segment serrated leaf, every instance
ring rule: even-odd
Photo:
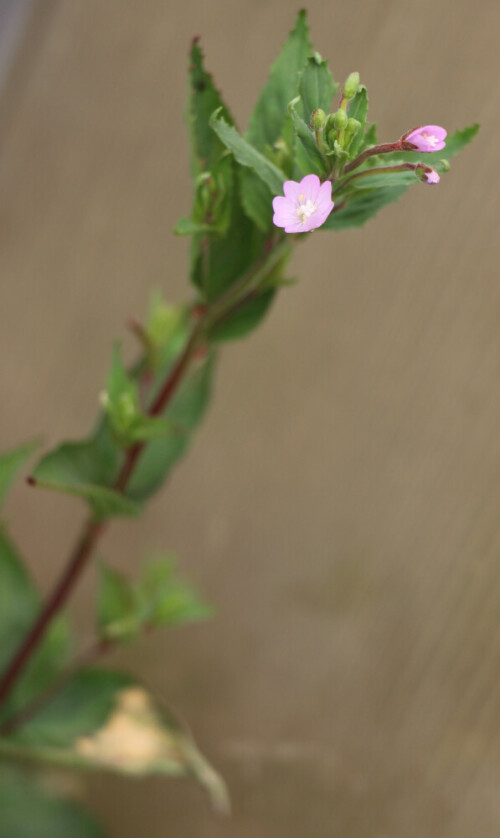
[[[262,154],[242,137],[238,132],[221,117],[220,111],[215,111],[210,120],[210,125],[223,143],[234,155],[237,162],[242,166],[251,168],[269,188],[273,195],[280,194],[286,176]]]
[[[41,599],[16,548],[4,529],[0,529],[0,673],[4,671],[19,648],[32,626],[41,608]],[[67,656],[69,644],[69,633],[65,622],[60,619],[53,622],[36,652],[32,657],[0,711],[0,722],[8,718],[46,688],[64,664]]]
[[[222,108],[221,112],[227,122],[232,124],[233,120],[219,93],[214,84],[212,77],[204,68],[203,55],[196,38],[192,45],[190,56],[190,68],[189,75],[190,87],[187,117],[191,140],[191,162],[193,174],[197,175],[201,172],[209,170],[218,160],[225,149],[217,137],[209,127],[209,120],[212,113],[217,109]]]
[[[270,73],[251,118],[248,130],[245,135],[247,141],[261,151],[265,150],[266,146],[272,146],[283,134],[284,126],[286,122],[288,102],[298,94],[299,77],[312,50],[309,37],[306,13],[302,10],[298,15],[295,26],[276,60],[271,67]]]
[[[133,776],[163,774],[173,777],[191,776],[197,779],[208,791],[216,808],[227,809],[228,799],[224,783],[202,756],[189,734],[183,731],[170,713],[157,705],[143,687],[124,674],[103,669],[86,669],[77,675],[48,703],[8,739],[0,739],[0,757],[16,758],[92,771],[108,771]]]
[[[320,229],[325,230],[339,230],[362,226],[371,218],[375,216],[383,207],[398,200],[404,193],[408,186],[393,187],[361,190],[357,191],[344,207],[330,214],[325,223]]]
[[[0,455],[0,508],[2,505],[8,491],[18,472],[35,451],[39,444],[38,442],[32,441]]]
[[[33,777],[29,777],[19,770],[3,765],[0,769],[0,838],[104,838],[104,830],[83,810],[73,802],[57,797],[41,787]]]
[[[321,177],[327,174],[328,166],[323,156],[317,147],[313,132],[299,115],[295,107],[300,103],[300,99],[297,97],[288,104],[288,109],[291,117],[292,125],[299,142],[297,146],[297,163],[300,170],[301,174],[317,174]]]
[[[339,85],[335,83],[332,75],[328,67],[327,61],[321,59],[319,55],[315,53],[307,62],[300,79],[299,92],[303,107],[303,114],[305,122],[309,123],[312,112],[316,109],[321,108],[328,114],[330,112],[333,98],[337,92]]]
[[[363,144],[368,108],[368,99],[366,87],[361,85],[353,99],[349,103],[347,113],[348,117],[356,119],[361,123],[361,127],[353,138],[349,148],[349,155],[352,159],[357,156]]]

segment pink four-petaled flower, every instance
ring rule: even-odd
[[[308,232],[321,226],[326,220],[334,206],[331,196],[332,183],[326,180],[322,185],[317,175],[311,174],[304,177],[300,182],[286,181],[283,187],[284,195],[273,198],[273,205],[274,213],[273,222],[276,226],[284,228],[286,233],[297,233]]]
[[[447,135],[447,131],[440,126],[432,125],[427,125],[415,129],[403,137],[404,143],[413,146],[417,151],[424,152],[431,152],[438,151],[444,148],[446,144],[444,141]]]

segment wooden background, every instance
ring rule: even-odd
[[[186,461],[139,525],[117,523],[102,544],[104,556],[131,571],[148,552],[168,547],[180,554],[182,570],[219,609],[212,623],[164,634],[115,655],[114,663],[131,666],[188,719],[199,742],[228,780],[235,808],[231,821],[216,819],[200,789],[187,783],[96,781],[85,788],[91,805],[108,819],[113,836],[240,838],[496,838],[500,833],[500,629],[500,480],[498,150],[497,0],[308,2],[313,41],[340,79],[356,68],[367,85],[381,140],[391,140],[416,123],[441,123],[451,130],[480,120],[482,132],[436,189],[416,188],[360,231],[314,236],[293,258],[300,285],[284,291],[266,324],[252,339],[226,348],[220,361],[214,403]],[[0,424],[2,448],[43,433],[47,444],[86,433],[92,421],[115,337],[123,335],[127,317],[145,312],[151,288],[159,286],[175,301],[186,297],[187,243],[172,236],[172,226],[190,205],[184,106],[187,46],[192,35],[201,34],[209,65],[241,124],[245,124],[268,69],[295,18],[296,7],[285,0],[42,2],[26,34],[0,103]],[[51,586],[83,517],[79,503],[20,486],[8,504],[12,527],[43,589]],[[96,582],[91,572],[71,606],[84,635],[91,632],[90,597]]]

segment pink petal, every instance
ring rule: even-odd
[[[305,194],[306,200],[310,200],[315,204],[320,188],[320,181],[318,176],[314,174],[304,176],[300,183],[300,194]]]
[[[283,190],[286,197],[294,201],[298,201],[299,194],[301,194],[301,184],[291,180],[285,182],[283,186]]]

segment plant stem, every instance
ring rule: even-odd
[[[366,160],[373,156],[400,151],[403,149],[400,141],[394,143],[381,144],[376,146],[372,146],[364,151],[356,158],[344,167],[344,173],[346,174],[353,170]]]
[[[54,589],[47,599],[38,617],[9,664],[0,681],[0,706],[5,702],[43,637],[51,622],[63,607],[89,561],[100,537],[106,528],[107,521],[91,518],[85,525],[66,566]],[[157,416],[163,412],[172,399],[181,383],[195,353],[209,330],[237,304],[239,299],[258,287],[259,283],[276,264],[290,246],[286,240],[270,241],[267,251],[252,269],[245,274],[224,294],[209,307],[194,327],[183,351],[180,355],[148,412],[149,416]],[[119,492],[124,492],[146,442],[139,442],[130,447],[126,452],[123,464],[113,488]]]
[[[387,173],[407,170],[410,171],[415,171],[417,164],[407,162],[396,165],[379,167],[374,167],[369,169],[365,169],[352,175],[344,180],[336,184],[336,185],[332,192],[332,196],[336,194],[344,188],[348,183],[361,178],[375,174],[383,173]]]

